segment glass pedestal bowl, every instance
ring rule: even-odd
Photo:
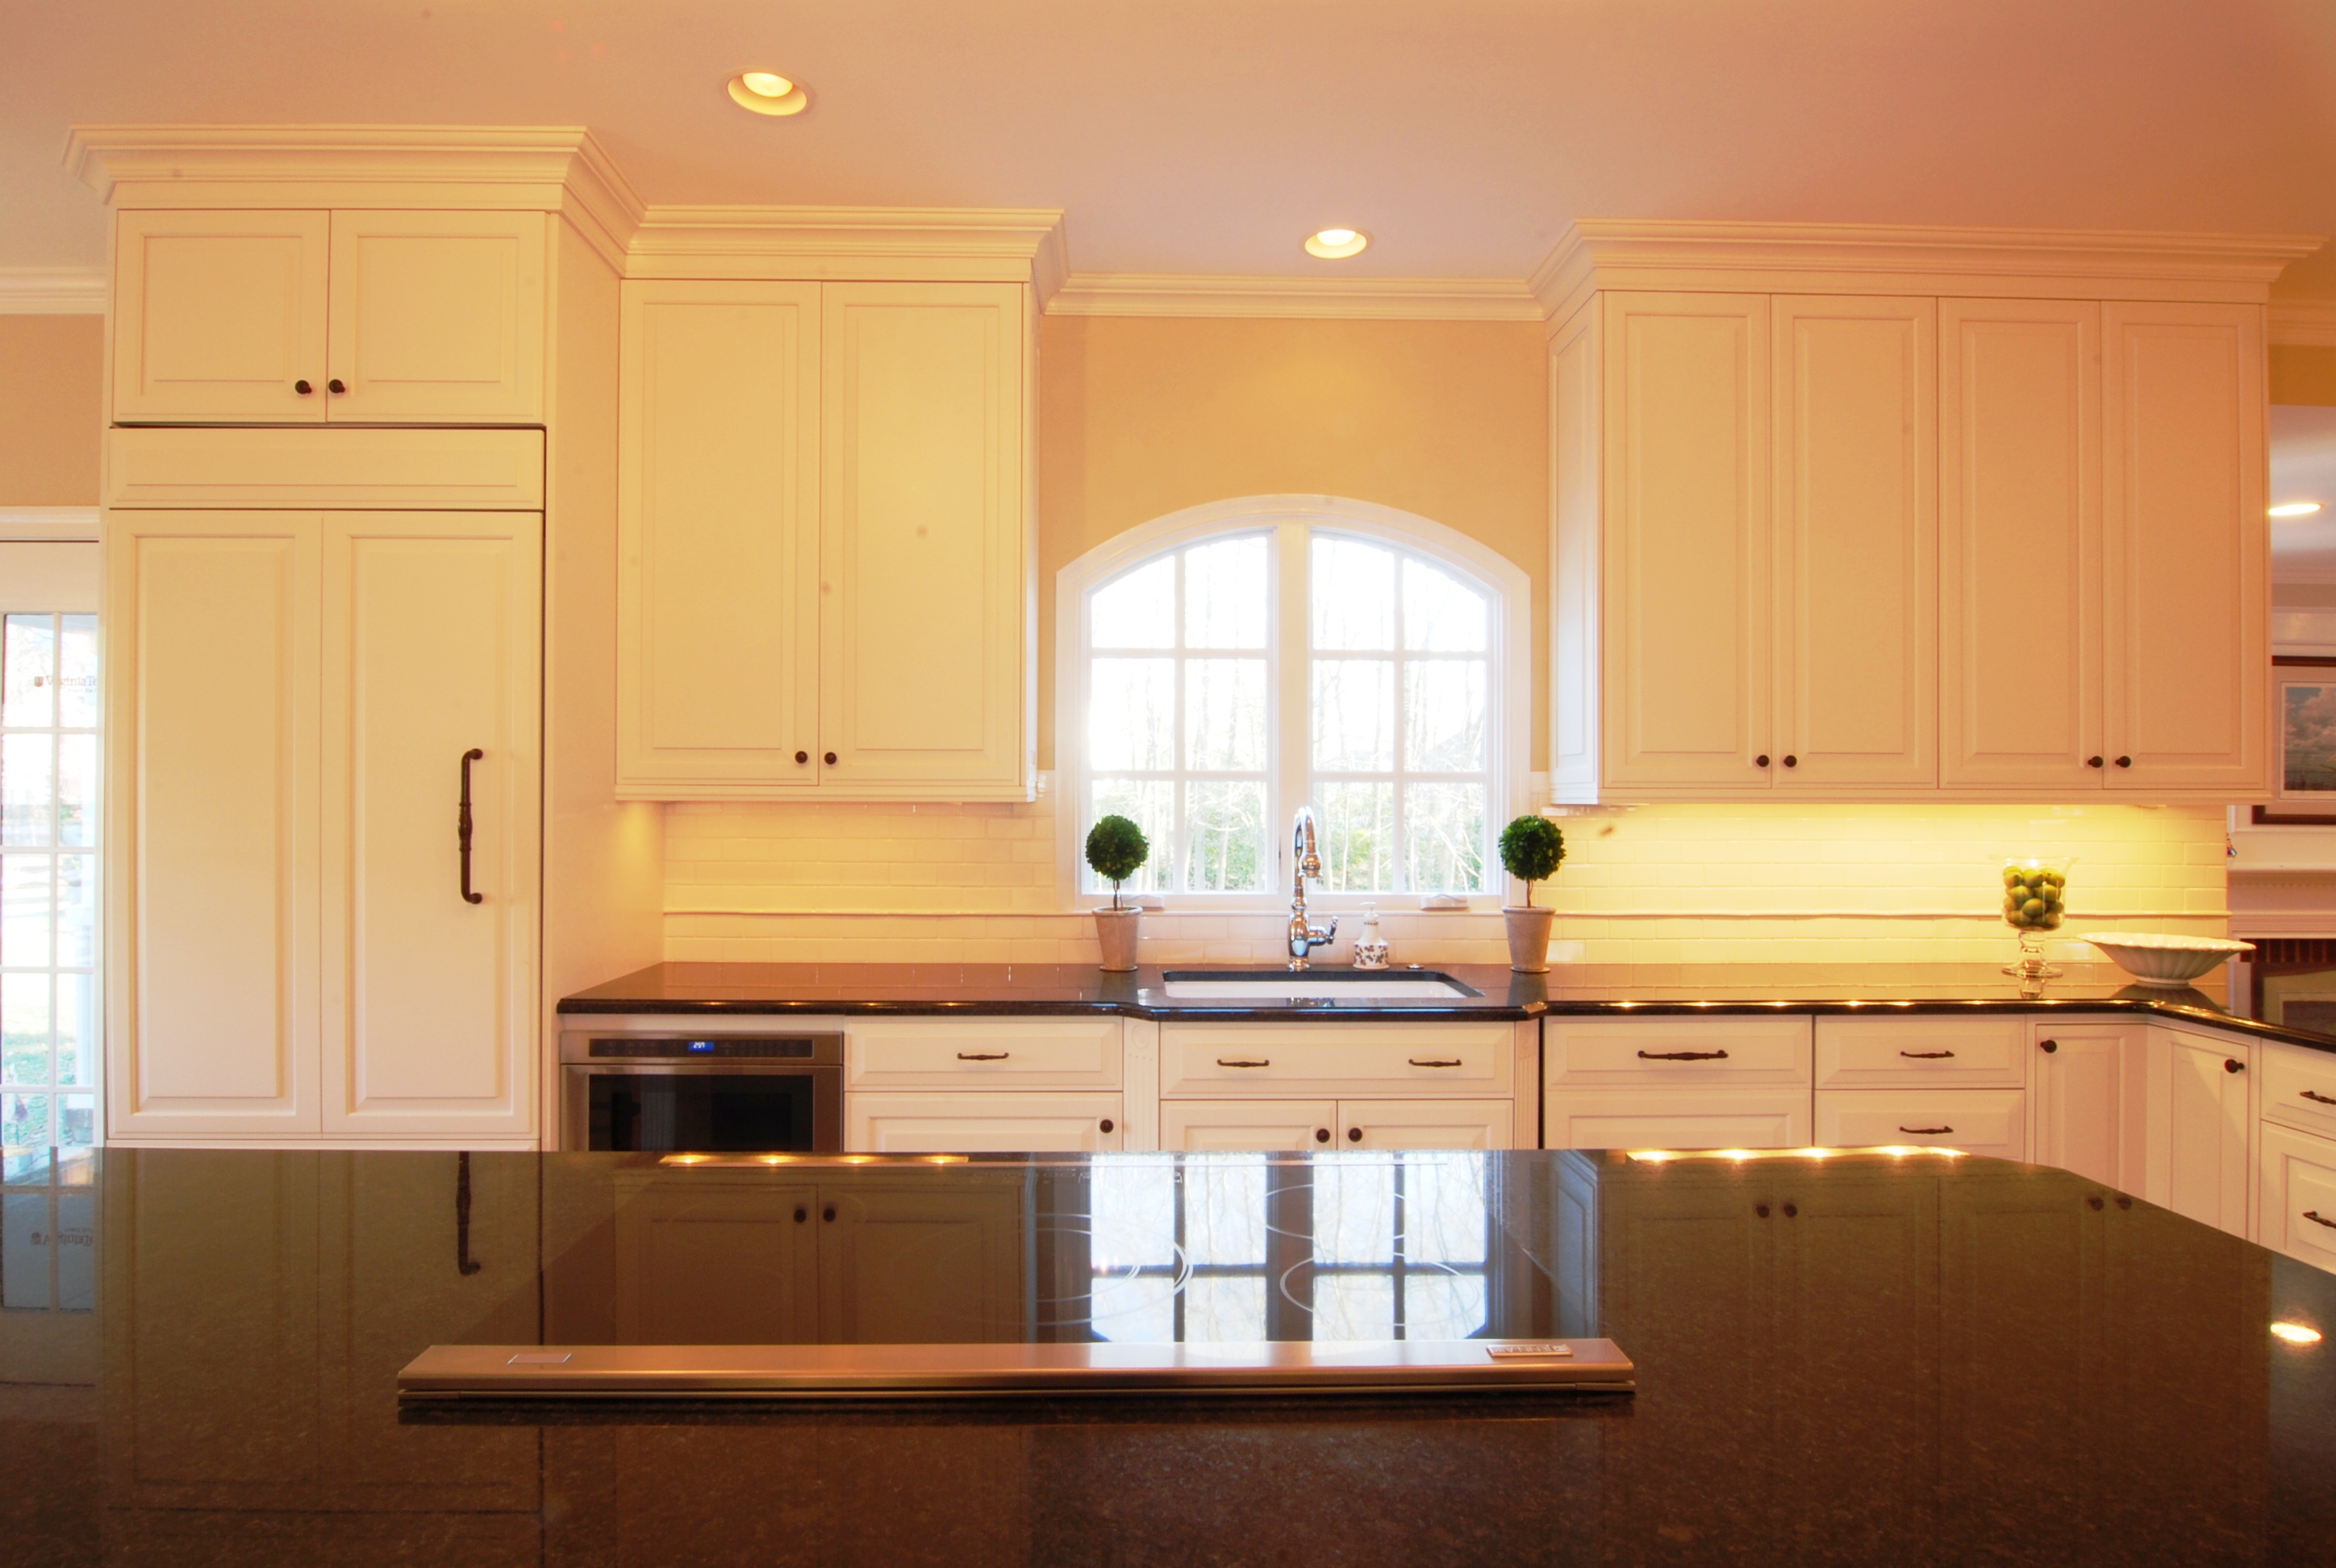
[[[2043,934],[2059,929],[2064,918],[2067,873],[2074,860],[2028,857],[2006,860],[2002,869],[2002,918],[2018,934],[2017,959],[2002,971],[2018,981],[2021,997],[2029,1000],[2041,996],[2047,980],[2059,978],[2063,972],[2046,959]]]

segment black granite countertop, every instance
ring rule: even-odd
[[[1365,1018],[1499,1019],[1629,1013],[1896,1012],[1964,1015],[1997,1012],[2127,1012],[2227,1029],[2336,1052],[2336,1034],[2244,1017],[2201,989],[2140,987],[2108,964],[2075,964],[2038,999],[2022,998],[2009,976],[1984,965],[1557,965],[1547,975],[1526,975],[1493,966],[1433,966],[1475,990],[1476,996],[1429,1000],[1187,999],[1170,996],[1161,966],[1113,974],[1089,966],[980,964],[784,964],[665,962],[564,998],[563,1015],[724,1014],[782,1016],[1113,1014],[1150,1018],[1358,1021]]]
[[[60,1164],[9,1151],[0,1379],[0,1518],[10,1563],[567,1564],[1404,1564],[2336,1562],[2336,1342],[2285,1343],[2274,1321],[2336,1333],[2336,1278],[2063,1172],[1937,1154],[1645,1158],[1573,1152],[842,1160],[678,1165],[645,1155],[114,1151]],[[395,1372],[428,1344],[1319,1339],[1608,1335],[1637,1363],[1637,1393],[1353,1399],[1033,1401],[876,1407],[511,1405],[401,1410]]]

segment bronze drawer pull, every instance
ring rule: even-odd
[[[1459,1058],[1445,1059],[1436,1059],[1407,1058],[1409,1065],[1417,1067],[1439,1068],[1444,1067],[1455,1067],[1464,1065],[1464,1060]]]
[[[2314,1222],[2336,1230],[2336,1222],[2322,1217],[2315,1211],[2304,1211],[2302,1217]]]
[[[1010,1052],[983,1053],[971,1053],[959,1051],[957,1055],[957,1059],[963,1061],[992,1061],[1007,1059],[1010,1056]]]
[[[460,765],[460,794],[457,821],[461,895],[464,901],[474,905],[483,901],[483,895],[472,890],[471,881],[473,827],[472,799],[472,765],[484,756],[483,750],[474,747],[463,752]]]
[[[1642,1049],[1636,1052],[1639,1058],[1652,1060],[1694,1060],[1726,1059],[1729,1054],[1724,1049],[1705,1052],[1693,1051],[1650,1052]]]
[[[1898,1129],[1901,1133],[1920,1135],[1951,1135],[1955,1131],[1951,1125],[1945,1125],[1932,1127],[1910,1127],[1902,1125]]]
[[[1953,1057],[1955,1054],[1952,1050],[1943,1050],[1919,1052],[1902,1050],[1898,1054],[1903,1057],[1913,1059],[1941,1059]]]
[[[1222,1067],[1242,1068],[1260,1068],[1270,1066],[1270,1059],[1238,1059],[1216,1058],[1216,1065]]]
[[[2324,1105],[2336,1105],[2336,1098],[2320,1094],[2307,1087],[2300,1092],[2302,1097]]]

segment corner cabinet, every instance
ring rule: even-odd
[[[2117,794],[2224,803],[2268,789],[2269,661],[2263,309],[2253,304],[1610,289],[1590,293],[1551,336],[1553,488],[1552,790],[1556,799],[2069,799]]]
[[[1031,788],[1030,521],[1030,291],[1023,284],[635,281],[623,285],[619,519],[618,792],[638,799],[1025,799]]]

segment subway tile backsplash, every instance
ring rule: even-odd
[[[1552,959],[1596,963],[2001,961],[2013,939],[1997,917],[2000,862],[2010,854],[2073,855],[2066,945],[2087,929],[2146,930],[2217,935],[2227,933],[2225,816],[2220,807],[2125,805],[1777,805],[1589,807],[1562,819],[1569,854],[1557,878],[1535,893],[1558,910]],[[1075,906],[1050,791],[1032,804],[685,803],[667,807],[667,958],[735,961],[1095,962],[1092,920]],[[1152,912],[1144,917],[1144,959],[1151,962],[1251,962],[1278,959],[1279,922],[1270,912]],[[1506,948],[1498,912],[1424,913],[1386,900],[1380,918],[1399,962],[1505,962]],[[1331,959],[1344,961],[1350,915]],[[2069,945],[2064,958],[2092,958],[2091,949]]]

